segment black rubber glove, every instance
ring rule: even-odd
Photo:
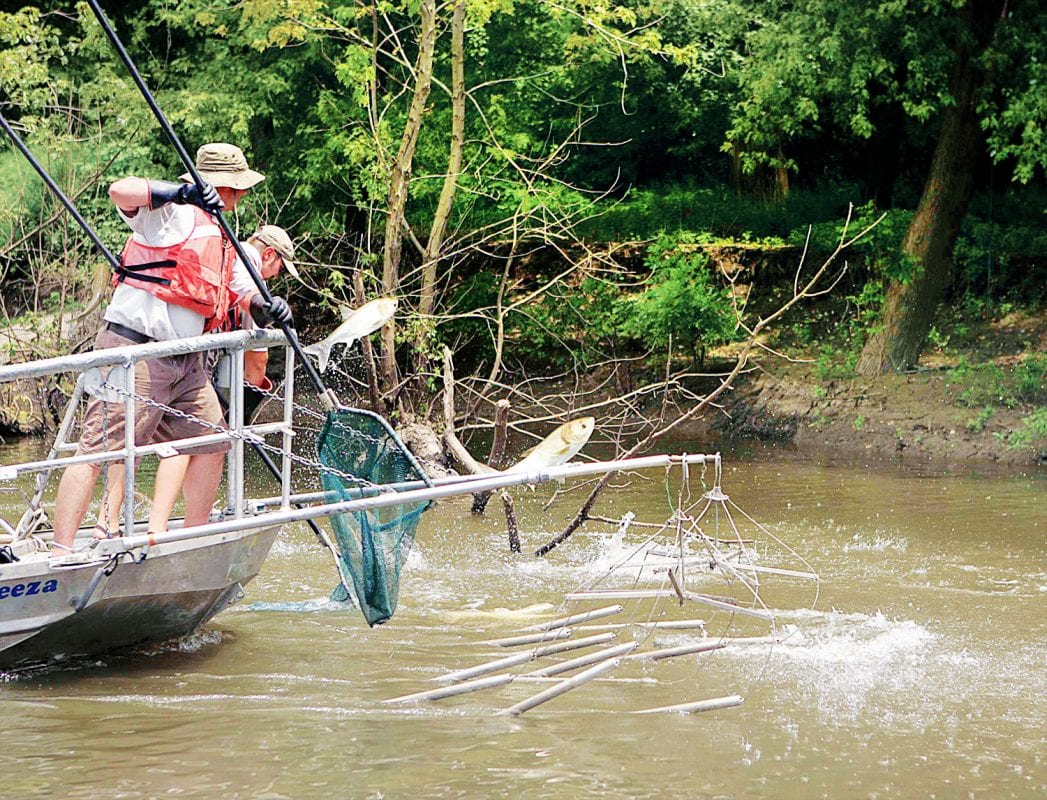
[[[191,204],[199,207],[208,212],[213,213],[223,208],[223,204],[217,191],[210,183],[203,183],[203,192],[193,183],[179,183],[149,180],[149,184],[151,195],[151,207],[156,208],[167,203],[184,204]]]
[[[290,307],[285,300],[279,297],[274,297],[271,303],[265,301],[261,294],[256,294],[250,300],[250,313],[256,324],[262,327],[267,327],[274,324],[281,326],[293,324],[293,317]]]

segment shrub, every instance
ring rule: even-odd
[[[621,326],[622,333],[656,346],[677,345],[688,348],[695,361],[701,363],[708,348],[731,341],[736,335],[736,320],[729,291],[716,283],[708,256],[703,251],[687,246],[696,244],[699,237],[683,234],[674,237],[662,234],[649,250],[645,261],[651,272],[647,288],[640,294],[626,300],[625,318]]]
[[[1006,368],[992,363],[974,366],[963,360],[946,374],[948,383],[962,387],[956,396],[956,403],[968,407],[998,407],[1015,408],[1024,404],[1038,403],[1047,398],[1047,356],[1035,354],[1026,357],[1019,362]]]
[[[1023,427],[1009,433],[1004,438],[1010,449],[1020,449],[1027,448],[1034,449],[1047,444],[1047,406],[1040,406],[1029,415],[1022,419]]]

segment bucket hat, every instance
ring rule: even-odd
[[[266,179],[264,175],[249,168],[242,150],[234,145],[226,143],[210,143],[202,146],[198,149],[196,157],[196,169],[204,180],[215,186],[222,186],[242,190],[249,189]],[[192,182],[192,177],[188,172],[179,177],[186,182]]]

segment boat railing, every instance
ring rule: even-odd
[[[0,383],[38,378],[67,373],[78,373],[75,385],[48,456],[41,460],[0,466],[0,482],[9,482],[35,472],[36,486],[25,513],[13,531],[15,540],[34,532],[41,520],[40,507],[53,471],[77,464],[100,464],[119,461],[124,463],[124,536],[130,536],[135,530],[134,510],[137,461],[144,456],[168,457],[190,446],[229,440],[232,444],[227,462],[227,518],[240,519],[245,515],[244,478],[244,443],[262,444],[268,436],[280,436],[280,476],[282,508],[289,508],[291,489],[291,450],[293,437],[294,381],[295,357],[282,332],[267,330],[225,332],[165,342],[156,342],[92,351],[73,355],[0,366]],[[136,402],[155,403],[136,390],[134,365],[141,361],[191,353],[212,353],[218,356],[215,381],[228,406],[225,426],[213,426],[212,432],[186,439],[138,444],[134,442]],[[285,356],[281,420],[267,423],[249,423],[244,420],[244,356],[247,350],[283,347]],[[96,453],[76,455],[77,441],[71,436],[85,394],[100,398],[107,403],[122,403],[126,420],[122,446]]]

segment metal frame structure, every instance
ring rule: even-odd
[[[261,424],[244,424],[242,393],[244,354],[247,349],[287,344],[283,334],[275,331],[257,330],[213,334],[176,341],[133,345],[0,367],[0,382],[35,378],[65,372],[80,373],[53,445],[46,459],[0,467],[0,481],[10,481],[29,473],[38,473],[35,492],[26,513],[15,528],[15,540],[29,534],[34,511],[39,508],[49,479],[54,470],[78,464],[122,461],[125,466],[124,522],[123,532],[126,538],[134,533],[135,462],[144,455],[169,455],[179,448],[225,440],[233,441],[227,469],[228,493],[228,512],[234,520],[243,518],[246,510],[243,477],[245,441],[263,441],[266,436],[281,434],[280,453],[281,506],[287,509],[291,492],[291,468],[290,445],[293,437],[292,416],[294,405],[294,353],[287,348],[285,391],[282,420]],[[187,439],[152,444],[134,445],[134,430],[136,390],[134,365],[141,361],[167,356],[222,351],[230,358],[230,429]],[[92,384],[108,396],[120,395],[126,419],[123,447],[94,454],[74,455],[78,444],[69,437],[83,393],[91,391]],[[117,386],[101,380],[101,371],[109,369],[116,374]]]

